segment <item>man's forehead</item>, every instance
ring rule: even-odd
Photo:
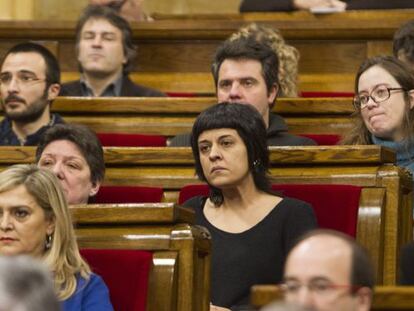
[[[3,62],[1,66],[1,72],[5,71],[24,72],[31,72],[38,73],[46,70],[46,64],[44,58],[39,53],[35,52],[17,52],[15,53],[11,53],[7,55]]]
[[[334,275],[339,276],[341,273],[348,276],[351,268],[351,249],[348,243],[337,237],[325,235],[317,235],[309,238],[301,242],[296,246],[292,250],[288,256],[286,264],[286,277],[294,275],[298,272],[300,274],[307,275],[307,278],[320,277],[330,277]]]
[[[220,80],[229,78],[236,79],[256,78],[262,77],[262,67],[261,63],[257,60],[253,59],[245,59],[247,58],[237,59],[230,58],[224,60],[221,65],[219,69],[218,75]]]
[[[91,17],[86,21],[82,27],[81,32],[113,32],[111,33],[121,32],[121,29],[114,25],[108,20],[104,18],[100,17]]]

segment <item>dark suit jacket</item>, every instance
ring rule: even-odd
[[[400,276],[399,285],[414,285],[414,242],[411,242],[407,244],[401,249],[400,268]]]
[[[414,0],[344,0],[348,5],[346,10],[365,9],[389,9],[410,8],[414,8]],[[240,7],[240,12],[248,12],[271,11],[290,11],[294,10],[293,3],[292,5],[293,0],[243,0]]]
[[[136,84],[131,81],[126,74],[123,78],[120,97],[163,97],[167,95],[157,90],[149,88]],[[78,81],[74,81],[62,84],[61,90],[59,96],[82,96],[81,85],[80,80],[76,80]]]

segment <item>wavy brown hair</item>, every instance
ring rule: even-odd
[[[298,80],[298,63],[300,56],[299,51],[294,47],[286,43],[279,30],[268,26],[252,23],[240,29],[230,37],[230,40],[235,40],[241,37],[252,37],[258,41],[269,45],[277,55],[279,60],[279,69],[278,73],[280,90],[279,91],[279,97],[298,97],[298,92],[297,88]]]

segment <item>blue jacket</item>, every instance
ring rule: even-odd
[[[78,275],[77,280],[77,287],[75,293],[70,297],[66,300],[62,302],[62,311],[113,311],[112,305],[110,301],[109,292],[107,287],[101,277],[97,275],[92,273],[88,281]]]

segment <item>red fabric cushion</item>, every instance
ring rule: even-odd
[[[351,92],[301,92],[300,96],[303,97],[311,98],[312,97],[353,97],[355,93]]]
[[[182,188],[181,189],[179,193],[178,204],[182,204],[191,198],[197,196],[208,196],[209,194],[209,190],[208,186],[204,184],[199,184],[201,185],[187,185]]]
[[[301,134],[300,136],[306,137],[311,139],[315,141],[318,145],[335,145],[340,141],[341,137],[340,135],[328,134]]]
[[[189,92],[166,92],[167,96],[172,97],[195,97],[199,96],[198,94]]]
[[[312,205],[318,221],[319,227],[332,229],[346,233],[354,237],[356,236],[356,231],[361,187],[348,185],[298,184],[289,185],[281,184],[279,185],[272,185],[272,189],[288,197],[296,198],[309,203]],[[182,188],[179,195],[179,205],[192,197],[199,195],[207,196],[209,192],[207,185],[189,185]]]
[[[166,147],[166,137],[159,135],[147,135],[137,134],[115,133],[96,133],[103,146],[140,147]]]
[[[161,202],[163,195],[163,189],[156,187],[127,186],[102,186],[99,191],[95,198],[94,203],[103,203],[101,204],[110,203],[154,203]]]
[[[152,253],[147,251],[134,250],[90,249],[82,249],[81,254],[89,264],[94,272],[102,277],[109,289],[111,301],[115,310],[136,311],[145,311],[146,309],[149,276],[152,260]]]

